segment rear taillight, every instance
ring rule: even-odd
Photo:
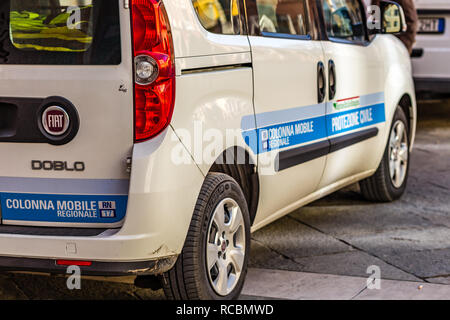
[[[162,1],[158,0],[132,0],[131,12],[132,18],[133,49],[135,80],[134,90],[135,98],[135,142],[141,142],[151,139],[163,131],[170,123],[173,112],[175,96],[175,72],[172,37],[170,27]]]

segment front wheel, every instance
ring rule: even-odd
[[[185,245],[173,269],[162,276],[162,283],[167,299],[184,300],[198,299],[207,300],[230,300],[238,298],[242,290],[247,270],[250,245],[250,219],[246,199],[238,183],[232,178],[224,174],[212,173],[207,176],[201,190],[194,212]]]
[[[399,106],[396,111],[393,122],[388,143],[383,158],[379,167],[375,174],[371,177],[360,182],[361,191],[364,197],[369,201],[386,202],[390,202],[398,199],[404,194],[407,183],[409,171],[410,157],[409,126],[407,118],[402,108]]]

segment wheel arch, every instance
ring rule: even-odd
[[[223,173],[233,177],[240,186],[247,201],[250,217],[251,224],[252,226],[255,220],[259,202],[259,194],[260,189],[259,178],[256,165],[253,161],[248,151],[243,148],[238,146],[234,146],[224,150],[211,167],[208,173]]]
[[[399,104],[397,104],[401,107],[405,114],[409,122],[409,137],[410,141],[413,141],[414,136],[414,132],[413,131],[415,127],[415,123],[416,121],[415,117],[415,113],[413,109],[413,101],[411,97],[408,93],[405,93],[401,98]]]

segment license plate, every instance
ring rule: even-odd
[[[424,34],[429,33],[444,33],[445,31],[445,19],[443,18],[422,18],[419,20],[419,24],[418,33]]]

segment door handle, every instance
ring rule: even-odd
[[[323,62],[319,62],[317,68],[318,75],[317,79],[318,95],[318,103],[320,103],[324,102],[326,95],[326,85],[325,72],[325,68]]]
[[[330,101],[334,99],[335,97],[337,88],[336,83],[336,69],[335,64],[333,60],[329,60],[329,64],[328,68],[329,72],[329,80],[328,78],[329,84],[329,99]]]

